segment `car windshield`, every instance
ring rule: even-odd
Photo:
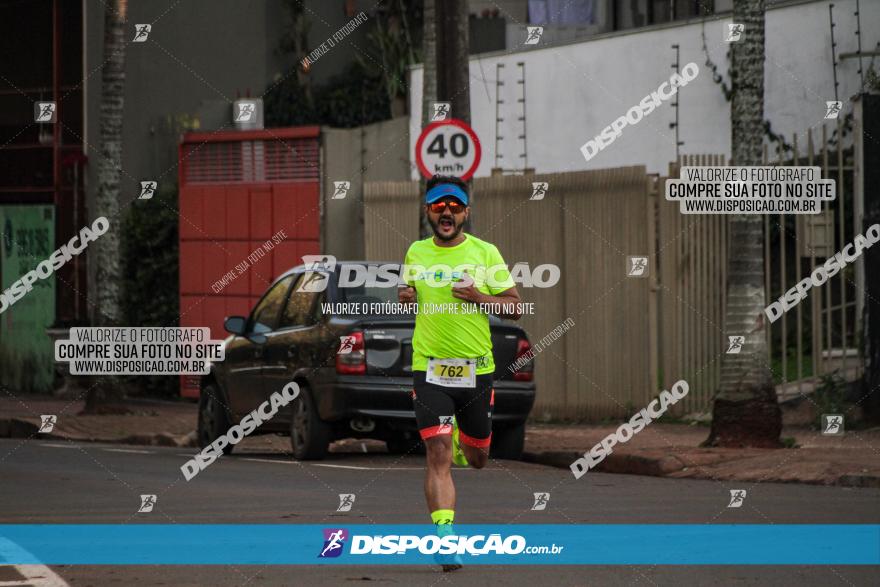
[[[360,283],[353,285],[339,284],[339,298],[345,304],[346,314],[383,316],[390,315],[410,314],[407,308],[398,303],[398,288],[395,284],[387,283],[387,279],[367,277],[366,284]],[[395,275],[399,275],[399,267],[393,271]],[[368,275],[359,270],[358,275]],[[376,272],[371,272],[373,276]]]

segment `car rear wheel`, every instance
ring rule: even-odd
[[[294,457],[298,460],[318,460],[326,456],[330,438],[330,427],[319,418],[317,407],[308,389],[303,386],[300,393],[294,402],[291,423],[291,444]]]
[[[490,457],[494,458],[512,460],[520,460],[524,449],[525,423],[520,424],[508,427],[501,427],[493,431],[493,435],[490,450]]]
[[[199,400],[199,411],[197,433],[198,444],[202,448],[207,447],[222,435],[226,434],[231,425],[231,417],[220,393],[219,387],[214,382],[202,387]],[[224,454],[228,455],[233,451],[234,445],[230,443],[222,449]]]

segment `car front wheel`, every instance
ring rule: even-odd
[[[222,435],[226,434],[231,425],[230,416],[219,389],[216,383],[210,383],[202,388],[199,399],[199,410],[197,434],[198,443],[201,448],[207,447]],[[228,455],[232,452],[234,445],[229,443],[222,449],[224,454]]]
[[[300,394],[294,402],[291,423],[291,444],[294,458],[298,460],[319,460],[326,456],[330,438],[330,427],[320,419],[316,405],[308,389],[303,387]]]

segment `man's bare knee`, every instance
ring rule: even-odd
[[[475,447],[470,447],[469,445],[465,445],[462,447],[469,465],[476,469],[481,469],[485,467],[488,461],[487,449],[483,449]]]
[[[441,466],[445,463],[450,463],[452,450],[451,441],[446,441],[441,437],[434,437],[425,440],[426,454],[429,465],[436,466]]]

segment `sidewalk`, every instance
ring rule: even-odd
[[[755,449],[699,448],[710,432],[707,426],[653,423],[622,445],[613,446],[613,451],[595,470],[603,472],[686,478],[750,482],[794,482],[861,487],[880,487],[880,428],[845,432],[843,436],[823,436],[817,431],[804,428],[784,428],[782,438],[793,437],[798,448],[788,449]],[[618,425],[570,426],[534,424],[527,429],[525,460],[565,468],[616,429]]]
[[[825,436],[805,428],[785,428],[782,437],[793,437],[800,448],[771,450],[698,448],[709,432],[706,426],[653,423],[625,444],[615,446],[612,453],[595,469],[602,472],[746,482],[792,482],[863,487],[880,487],[880,428],[847,432],[843,437]],[[38,438],[163,446],[196,447],[197,404],[193,403],[150,400],[129,400],[127,404],[132,413],[125,415],[81,416],[84,401],[70,401],[41,396],[8,396],[0,397],[0,438],[36,438],[41,414],[56,414],[57,423],[51,435],[40,434]],[[524,460],[567,469],[571,463],[607,435],[616,430],[617,425],[556,425],[534,423],[527,428]],[[237,451],[289,451],[289,440],[273,435],[247,438],[237,447]],[[346,440],[334,443],[331,452],[385,452],[384,443],[377,441]]]
[[[40,415],[54,415],[58,417],[52,434],[39,434],[40,438],[63,438],[78,441],[85,441],[164,446],[196,446],[194,433],[197,423],[197,404],[193,403],[134,399],[127,400],[126,405],[132,413],[124,415],[79,415],[84,406],[84,400],[63,400],[46,396],[20,395],[13,397],[5,394],[0,400],[0,437],[27,438],[36,436],[40,423]]]

